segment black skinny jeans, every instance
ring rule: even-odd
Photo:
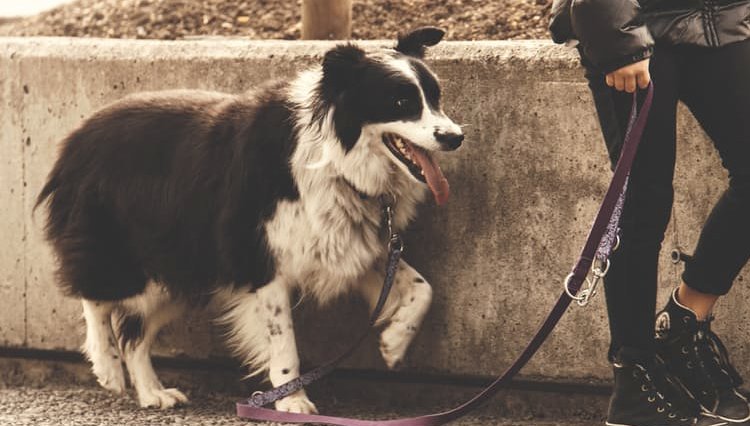
[[[621,246],[611,257],[611,268],[604,282],[611,335],[610,358],[623,349],[627,353],[652,354],[656,301],[658,255],[670,217],[673,195],[673,178],[676,144],[676,111],[678,100],[686,105],[712,140],[729,175],[728,188],[715,205],[704,226],[691,260],[686,263],[682,278],[688,286],[704,293],[722,295],[728,292],[735,278],[750,256],[750,40],[716,48],[704,48],[692,46],[657,46],[649,66],[655,89],[651,111],[632,170],[621,225]],[[603,73],[594,69],[584,56],[583,62],[610,157],[614,165],[620,151],[632,101],[632,95],[607,87]]]

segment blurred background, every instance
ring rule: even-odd
[[[72,0],[27,0],[23,1],[13,0],[3,0],[0,4],[0,17],[4,17],[25,16],[35,14],[44,11],[71,1]]]
[[[53,36],[158,39],[182,39],[200,37],[230,36],[257,39],[348,38],[357,39],[392,39],[395,34],[426,25],[441,27],[446,30],[446,40],[549,39],[546,28],[552,0],[508,0],[496,1],[474,0],[12,0],[0,0],[0,36]],[[345,5],[339,16],[347,19],[346,36],[324,32],[322,36],[306,37],[303,33],[303,9],[307,6],[320,8],[327,4],[327,11]],[[311,12],[317,15],[316,22],[323,18],[335,18],[336,14],[321,10]]]

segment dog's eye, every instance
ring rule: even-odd
[[[400,99],[398,99],[395,104],[398,109],[406,109],[409,105],[410,103],[408,99],[404,98]]]

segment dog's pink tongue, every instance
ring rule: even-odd
[[[442,205],[448,200],[450,193],[449,184],[438,164],[434,157],[421,149],[412,149],[412,153],[415,158],[424,172],[427,183],[433,193],[435,201],[437,205]]]

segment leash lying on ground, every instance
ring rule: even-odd
[[[344,359],[352,353],[369,332],[361,336],[349,350],[332,361],[305,374],[294,380],[265,392],[255,394],[250,399],[237,403],[237,415],[247,419],[292,423],[314,423],[346,426],[438,426],[461,417],[491,397],[514,377],[517,372],[528,362],[548,336],[573,300],[583,307],[596,292],[596,283],[607,274],[609,263],[608,257],[617,246],[619,217],[623,207],[629,173],[647,120],[653,96],[653,84],[648,87],[640,113],[637,113],[637,95],[634,93],[629,122],[620,156],[614,171],[613,178],[601,204],[581,254],[571,273],[564,279],[564,289],[550,313],[527,346],[510,367],[488,387],[469,401],[449,411],[417,417],[389,420],[364,420],[318,415],[281,412],[263,407],[296,391],[329,373]],[[386,206],[390,236],[386,274],[380,297],[370,319],[370,326],[374,325],[380,314],[393,282],[402,247],[399,236],[390,230],[390,206]],[[588,284],[586,288],[581,289],[585,280]],[[589,271],[593,274],[593,279],[588,279]]]

